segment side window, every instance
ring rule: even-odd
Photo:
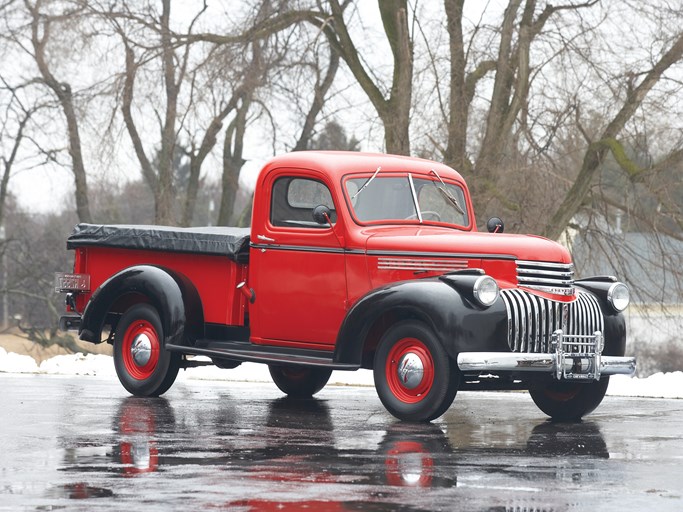
[[[331,209],[331,222],[336,223],[336,213],[329,189],[321,182],[309,178],[289,177],[282,177],[277,179],[273,185],[270,221],[272,225],[282,227],[300,227],[318,229],[323,229],[329,227],[318,223],[313,220],[313,211],[316,206],[324,205]]]

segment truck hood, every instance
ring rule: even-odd
[[[366,231],[367,238],[366,249],[369,253],[381,253],[390,254],[405,253],[417,256],[421,254],[428,255],[442,254],[466,258],[500,258],[563,263],[571,263],[571,257],[567,249],[555,242],[542,237],[532,235],[498,234],[456,231],[451,229],[434,227],[403,227],[377,228]]]

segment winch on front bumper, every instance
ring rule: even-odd
[[[459,354],[457,360],[458,368],[464,372],[542,372],[551,374],[558,380],[583,380],[588,381],[599,380],[601,376],[618,374],[631,375],[635,373],[636,362],[634,357],[603,356],[604,340],[602,332],[597,331],[590,335],[567,335],[560,328],[552,333],[552,352],[544,353],[464,352]]]

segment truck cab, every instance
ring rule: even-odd
[[[124,386],[133,394],[158,395],[170,388],[179,367],[193,365],[193,356],[206,355],[217,365],[228,369],[248,360],[268,364],[275,383],[288,395],[310,396],[323,388],[333,370],[372,369],[379,398],[392,415],[405,420],[430,421],[447,411],[459,389],[528,389],[540,409],[556,419],[575,419],[591,412],[603,399],[610,374],[633,374],[636,360],[624,356],[626,336],[622,311],[628,304],[628,288],[610,275],[576,280],[570,253],[559,244],[537,236],[502,234],[502,223],[494,223],[493,233],[477,233],[473,206],[465,181],[455,170],[433,161],[389,155],[345,152],[300,152],[274,158],[261,169],[255,190],[250,233],[230,228],[178,228],[78,225],[66,243],[76,253],[74,273],[58,276],[58,290],[66,292],[70,311],[62,325],[78,330],[83,340],[113,343],[117,372]]]

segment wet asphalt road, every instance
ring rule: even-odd
[[[163,399],[138,399],[128,396],[116,381],[88,377],[0,376],[0,510],[236,510],[240,511],[455,510],[482,511],[683,510],[683,401],[606,398],[599,409],[580,424],[554,424],[546,421],[525,393],[460,393],[449,413],[429,426],[400,423],[384,411],[372,388],[328,387],[313,400],[286,400],[272,384],[179,381]]]

